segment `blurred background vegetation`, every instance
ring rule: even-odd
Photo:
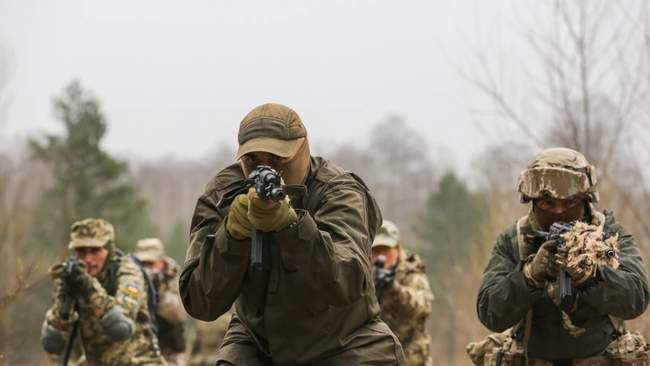
[[[534,154],[546,147],[562,145],[582,151],[597,168],[602,201],[596,207],[612,209],[625,227],[633,233],[646,259],[650,257],[650,201],[648,121],[650,106],[650,25],[645,8],[629,10],[609,1],[548,2],[554,21],[540,25],[522,15],[528,51],[521,59],[489,45],[475,45],[476,57],[458,65],[459,75],[483,92],[493,108],[478,117],[486,121],[482,128],[498,128],[488,123],[496,118],[519,131],[519,135],[502,134],[501,139],[474,158],[473,171],[462,176],[447,161],[444,150],[429,143],[399,115],[392,115],[369,126],[366,139],[314,147],[313,151],[362,176],[380,202],[385,218],[396,222],[402,231],[403,245],[422,254],[436,298],[429,326],[435,365],[469,365],[463,346],[488,334],[475,315],[475,299],[480,278],[495,238],[502,230],[527,212],[528,207],[519,203],[515,188],[517,176]],[[34,135],[23,147],[0,154],[0,320],[0,364],[42,364],[44,356],[39,343],[40,324],[51,301],[51,286],[46,267],[70,254],[65,250],[70,223],[78,219],[91,216],[107,218],[115,225],[118,246],[129,251],[138,238],[156,236],[162,238],[170,255],[182,263],[187,245],[189,221],[197,198],[210,178],[233,159],[235,145],[222,144],[203,160],[161,159],[157,161],[121,160],[102,148],[102,140],[111,122],[109,113],[87,85],[72,80],[53,101],[53,112],[62,126],[62,133]],[[648,314],[630,323],[650,340]],[[7,71],[0,62],[0,109],[3,101],[2,76]],[[473,141],[456,141],[462,145]]]

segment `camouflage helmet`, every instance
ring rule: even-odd
[[[577,195],[583,195],[591,202],[597,202],[599,197],[596,187],[597,182],[594,168],[580,152],[567,148],[551,148],[543,151],[535,157],[525,170],[521,172],[518,182],[518,191],[521,195],[520,199],[522,203],[546,196],[561,199],[567,199]]]
[[[89,218],[76,222],[71,226],[70,239],[68,249],[74,249],[86,247],[103,247],[114,241],[114,228],[110,223],[102,219]]]

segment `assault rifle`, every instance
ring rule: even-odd
[[[286,197],[286,192],[282,186],[280,175],[273,169],[270,166],[258,165],[250,174],[244,183],[246,188],[254,187],[259,197],[264,200],[280,201]],[[250,261],[250,267],[251,272],[267,271],[271,269],[269,246],[264,244],[266,234],[262,230],[255,229],[252,234]]]
[[[375,287],[378,289],[384,289],[390,287],[394,280],[396,272],[395,267],[389,269],[385,268],[386,256],[380,254],[375,261],[375,272],[374,277]]]
[[[77,299],[79,295],[74,283],[78,274],[77,267],[82,265],[80,261],[75,257],[70,257],[58,267],[57,265],[56,275],[62,280],[64,297],[62,303],[60,314],[63,320],[68,320],[71,315]]]
[[[553,240],[557,242],[557,248],[561,248],[565,246],[564,234],[572,230],[575,224],[575,221],[570,223],[562,222],[556,222],[551,225],[548,232],[542,231],[533,231],[533,237],[546,241]],[[558,277],[560,297],[560,308],[567,313],[571,308],[574,302],[574,296],[570,277],[565,270],[561,270]]]
[[[77,307],[77,299],[79,295],[79,291],[75,285],[79,271],[77,267],[84,265],[75,257],[70,257],[64,262],[54,267],[52,271],[53,277],[61,279],[63,287],[62,296],[63,296],[60,315],[63,320],[68,320],[72,314],[73,310]],[[67,343],[65,351],[62,360],[62,365],[66,366],[69,360],[78,328],[78,320],[73,323],[73,328],[70,334],[70,338]]]

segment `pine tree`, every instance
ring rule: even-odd
[[[169,235],[167,240],[165,241],[166,245],[166,249],[167,255],[173,258],[180,263],[184,262],[186,251],[188,247],[189,228],[187,223],[182,220],[178,220]]]
[[[29,145],[33,158],[46,164],[51,169],[52,185],[41,198],[35,235],[37,240],[45,245],[61,245],[68,240],[69,228],[73,222],[88,217],[101,217],[111,222],[115,226],[117,244],[121,247],[131,248],[139,237],[156,235],[156,231],[149,217],[145,202],[128,176],[128,163],[111,157],[100,145],[107,131],[107,123],[97,100],[83,88],[78,81],[73,81],[66,87],[63,96],[53,100],[55,115],[63,125],[64,129],[62,135],[46,134],[43,140],[31,139]]]
[[[440,181],[437,190],[430,195],[425,206],[419,214],[415,227],[416,234],[423,242],[422,254],[433,268],[433,272],[440,270],[444,267],[460,264],[469,256],[482,236],[487,218],[488,212],[485,200],[481,194],[473,192],[452,172],[447,172]]]

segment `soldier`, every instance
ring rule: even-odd
[[[157,291],[159,299],[156,311],[156,322],[159,345],[163,355],[169,365],[181,366],[186,364],[184,354],[186,343],[184,332],[185,328],[185,321],[187,317],[181,302],[178,290],[178,283],[179,267],[173,259],[165,255],[164,246],[161,240],[157,238],[140,239],[136,244],[135,257],[140,261],[147,271]]]
[[[401,343],[405,354],[404,366],[429,366],[433,364],[430,353],[430,338],[426,330],[426,322],[431,312],[431,306],[434,298],[425,271],[425,265],[417,254],[411,252],[400,245],[399,232],[395,224],[385,219],[376,236],[372,246],[372,257],[375,264],[375,286],[381,309],[381,317],[389,326],[397,336]]]
[[[229,328],[216,358],[218,365],[270,365],[307,364],[316,366],[335,365],[396,365],[404,356],[398,341],[385,323],[379,319],[379,308],[372,283],[371,245],[382,216],[373,197],[363,182],[353,174],[344,171],[326,159],[310,156],[307,132],[296,112],[280,104],[266,104],[253,109],[240,123],[238,162],[221,171],[208,183],[205,194],[198,199],[191,226],[190,245],[181,275],[180,288],[183,304],[190,315],[204,321],[214,320],[235,305]],[[242,191],[244,179],[260,165],[269,166],[281,173],[288,196],[280,201],[262,199],[254,189]],[[249,268],[252,234],[265,240],[262,250],[265,265]]]
[[[160,353],[152,325],[148,305],[148,292],[142,270],[130,257],[122,254],[114,245],[114,231],[111,224],[101,219],[90,218],[74,223],[71,228],[69,248],[75,251],[76,256],[62,264],[51,267],[50,272],[55,280],[55,298],[53,306],[47,312],[41,335],[42,345],[47,352],[62,357],[78,332],[84,354],[82,363],[86,365],[164,365],[165,362]]]
[[[522,347],[531,365],[609,365],[607,357],[624,358],[621,354],[604,354],[610,343],[624,332],[621,326],[622,319],[632,319],[642,314],[648,304],[649,296],[646,274],[640,253],[632,238],[615,219],[612,212],[597,212],[592,204],[598,201],[594,168],[581,153],[567,148],[553,148],[542,151],[520,175],[518,187],[522,203],[530,203],[530,212],[508,228],[499,236],[493,249],[491,258],[483,274],[477,301],[478,316],[483,324],[491,330],[500,332],[517,325],[512,331],[513,337]],[[548,231],[553,223],[575,221],[587,223],[600,228],[607,237],[618,237],[619,268],[598,265],[594,261],[567,262],[565,247],[559,248],[557,241],[551,240],[538,244],[533,240],[536,230]],[[564,318],[553,291],[559,271],[565,271],[570,277],[574,296],[567,312],[569,319]],[[583,329],[575,334],[564,327],[565,320]],[[641,363],[622,363],[632,365],[648,364],[647,353]],[[502,355],[502,360],[511,359],[509,355]],[[467,350],[472,356],[472,344]],[[514,358],[523,363],[524,357]]]

